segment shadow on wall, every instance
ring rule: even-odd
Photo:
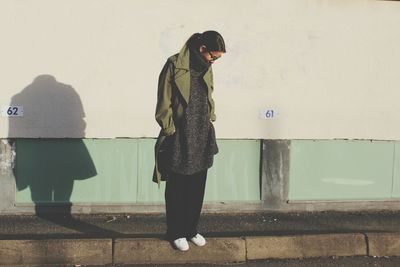
[[[12,143],[16,145],[16,163],[13,169],[18,192],[30,187],[32,201],[35,203],[35,211],[37,216],[60,226],[74,230],[71,234],[78,234],[90,237],[109,237],[118,236],[116,232],[79,220],[71,215],[71,204],[70,200],[75,180],[81,180],[93,177],[97,174],[96,168],[86,147],[81,138],[85,136],[84,110],[79,96],[73,87],[59,82],[51,75],[39,75],[33,82],[12,98],[11,105],[24,106],[24,117],[10,117],[9,126],[9,137]],[[31,137],[26,139],[20,137]]]
[[[58,212],[66,214],[71,214],[71,205],[70,200],[75,180],[89,179],[97,174],[94,164],[84,143],[80,138],[84,137],[86,124],[84,120],[85,115],[80,98],[72,86],[58,82],[52,75],[39,75],[33,82],[12,98],[11,105],[24,107],[24,117],[10,117],[9,126],[9,136],[16,145],[17,154],[14,172],[18,191],[30,188],[31,196],[36,208],[36,214],[40,214],[50,207]],[[74,139],[58,139],[66,137],[74,137]],[[30,139],[23,139],[19,137],[30,137]]]

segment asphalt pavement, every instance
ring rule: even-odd
[[[202,214],[199,225],[199,232],[203,234],[209,242],[204,248],[191,247],[188,253],[174,250],[165,239],[165,214],[97,214],[87,215],[53,214],[0,216],[0,265],[58,265],[66,266],[69,264],[107,266],[131,266],[128,264],[159,264],[147,266],[187,266],[176,264],[196,263],[188,266],[245,266],[284,266],[400,266],[399,258],[400,254],[400,211],[336,212],[320,212],[283,213],[269,212],[219,214],[215,213]],[[398,265],[378,265],[389,264],[388,260]],[[323,264],[317,260],[326,260]],[[307,261],[316,261],[315,265]]]
[[[333,257],[317,258],[295,259],[268,260],[254,261],[250,261],[232,264],[228,263],[222,264],[155,264],[133,265],[113,265],[112,267],[356,267],[360,266],[367,267],[396,267],[400,266],[400,257],[378,257],[358,256],[356,257]],[[101,267],[99,266],[89,266],[92,267]],[[109,267],[111,266],[100,266],[103,267]]]
[[[199,232],[209,237],[271,236],[309,234],[336,233],[355,233],[376,232],[381,233],[400,232],[400,211],[370,212],[318,212],[284,213],[259,212],[255,213],[202,214],[199,224]],[[102,214],[86,215],[50,215],[36,216],[17,215],[9,216],[0,216],[0,239],[24,239],[63,238],[143,238],[148,237],[163,238],[166,230],[165,214],[128,214],[106,215]]]

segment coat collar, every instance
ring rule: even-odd
[[[175,64],[175,82],[183,97],[187,105],[189,101],[190,93],[190,73],[189,69],[190,57],[190,50],[187,44],[185,44],[178,54],[177,60]],[[212,67],[210,66],[206,72],[203,77],[208,89],[209,98],[212,91]]]
[[[185,44],[179,52],[176,64],[176,68],[189,70],[190,54],[190,50],[187,44]]]

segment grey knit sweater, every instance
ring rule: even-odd
[[[186,175],[190,175],[209,168],[213,165],[213,156],[218,153],[218,147],[216,142],[215,131],[213,125],[208,118],[209,108],[208,101],[207,86],[203,79],[204,74],[210,66],[201,56],[199,52],[191,50],[190,61],[190,93],[189,102],[185,110],[185,113],[182,121],[178,126],[175,133],[167,138],[165,142],[165,147],[168,154],[166,165],[168,170],[172,172]]]

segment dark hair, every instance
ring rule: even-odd
[[[202,46],[204,45],[205,46],[207,51],[217,51],[226,52],[225,43],[223,38],[218,32],[214,31],[206,31],[202,33],[196,33],[191,36],[187,41],[187,45],[193,49],[197,49]]]

